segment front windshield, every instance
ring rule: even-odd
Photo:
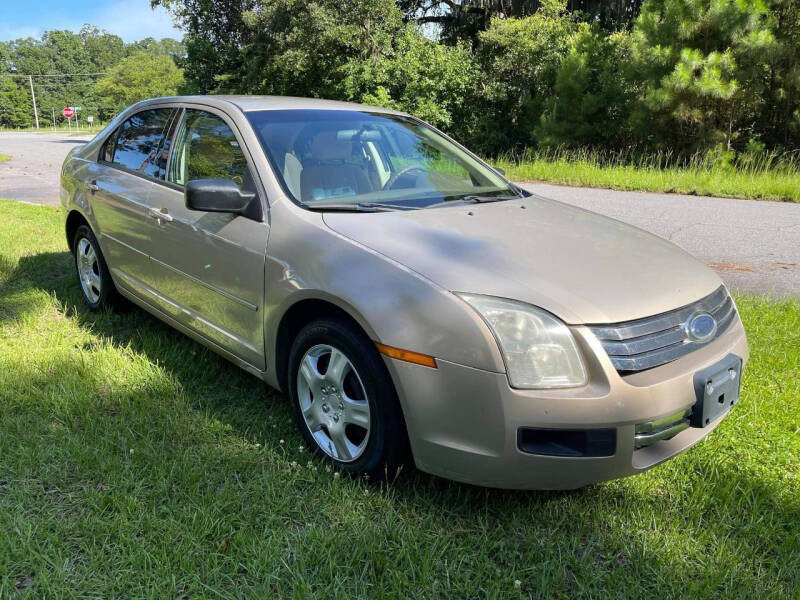
[[[482,164],[433,129],[414,119],[397,115],[346,110],[266,110],[247,113],[248,117],[285,189],[300,203],[308,207],[374,205],[402,208],[420,208],[469,196],[494,197],[517,195],[495,171]]]

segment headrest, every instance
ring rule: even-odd
[[[347,160],[352,154],[352,142],[339,139],[335,130],[328,130],[316,134],[309,145],[310,158],[321,161],[336,160]]]

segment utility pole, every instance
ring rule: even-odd
[[[52,115],[53,131],[56,131],[55,111],[55,110],[54,106],[53,108],[52,106]]]
[[[36,105],[35,93],[34,90],[32,77],[33,76],[29,75],[29,81],[32,98],[33,107],[35,119],[36,128],[39,129],[39,124],[38,113]]]

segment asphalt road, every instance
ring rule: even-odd
[[[38,204],[51,205],[59,205],[59,181],[60,167],[69,150],[76,145],[90,140],[92,136],[70,136],[63,134],[39,133],[0,133],[0,153],[10,155],[13,159],[0,165],[0,198],[9,198]]]
[[[800,297],[800,204],[770,202],[664,194],[641,193],[537,184],[522,184],[530,191],[625,221],[673,241],[714,268],[732,289],[777,297],[793,296]],[[73,137],[56,134],[18,134],[0,133],[0,152],[13,156],[11,161],[0,164],[0,198],[10,198],[40,204],[59,204],[59,168],[66,154],[75,145],[87,141],[91,136]]]

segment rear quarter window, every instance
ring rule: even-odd
[[[162,108],[142,111],[129,118],[119,127],[110,162],[116,165],[135,171],[144,171],[150,161],[155,155],[163,138],[165,128],[172,110],[171,108]],[[106,156],[108,156],[110,143],[106,144]]]
[[[103,144],[99,157],[101,161],[108,162],[112,162],[113,160],[114,150],[119,129],[115,129]]]

